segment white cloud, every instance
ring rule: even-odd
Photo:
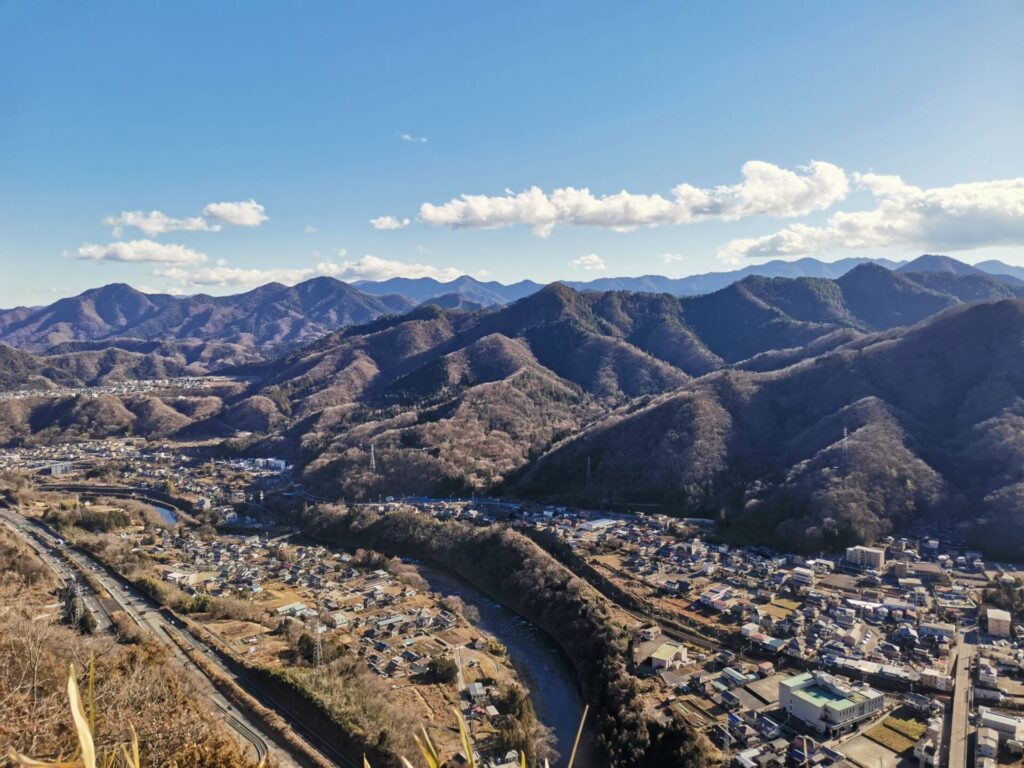
[[[77,251],[77,258],[84,260],[101,261],[164,263],[166,264],[197,264],[207,261],[207,255],[182,245],[158,243],[147,239],[114,242],[105,245],[84,243]]]
[[[666,253],[661,255],[661,261],[665,264],[671,264],[681,262],[685,260],[685,256],[683,254],[673,253]]]
[[[219,220],[225,223],[237,226],[254,227],[258,226],[269,218],[265,213],[265,207],[251,199],[247,201],[211,203],[204,207],[204,214]]]
[[[307,234],[314,234],[319,232],[318,228],[312,225],[306,225],[303,231]]]
[[[316,276],[312,269],[271,269],[237,268],[219,264],[218,266],[189,270],[178,267],[154,270],[155,275],[170,279],[187,288],[220,287],[251,288],[268,283],[275,282],[294,284]]]
[[[153,210],[147,213],[142,211],[122,211],[117,217],[109,216],[104,219],[103,224],[113,227],[113,235],[118,238],[122,236],[124,227],[133,227],[138,229],[144,234],[150,237],[173,231],[203,231],[218,232],[222,227],[218,224],[211,224],[200,216],[181,218],[173,218],[158,210]]]
[[[579,257],[571,261],[570,264],[573,268],[588,271],[604,271],[607,267],[602,257],[596,254],[591,254]]]
[[[430,277],[446,283],[465,273],[453,267],[438,268],[431,265],[390,260],[370,255],[365,255],[358,260],[352,261],[346,260],[339,263],[329,262],[318,264],[316,269],[342,280],[384,280],[396,277],[416,278]]]
[[[636,194],[625,192],[596,197],[589,189],[568,187],[555,189],[549,195],[536,186],[518,193],[509,190],[502,196],[464,195],[439,205],[424,203],[419,210],[422,221],[452,228],[499,228],[518,224],[528,226],[539,236],[546,236],[559,224],[608,228],[618,231],[628,231],[638,227],[689,223],[712,219],[734,220],[753,215],[796,216],[827,208],[845,197],[849,189],[848,177],[840,167],[816,160],[797,173],[762,161],[749,161],[742,166],[743,182],[701,189],[685,183],[674,187],[671,199],[655,194]]]
[[[405,142],[412,143],[417,143],[424,144],[428,142],[428,138],[421,136],[416,136],[411,134],[407,132],[404,132],[399,134],[401,140]]]
[[[865,211],[833,213],[822,227],[796,223],[764,237],[732,240],[719,250],[719,257],[729,262],[750,258],[803,255],[826,250],[876,248],[890,246],[902,246],[920,249],[953,251],[997,245],[1024,245],[1024,178],[967,183],[945,187],[925,189],[906,184],[900,177],[874,174],[856,174],[854,178],[857,185],[871,193],[879,202],[875,208]]]
[[[347,282],[359,280],[384,280],[395,277],[432,277],[446,283],[464,273],[454,268],[438,268],[430,265],[389,260],[366,254],[358,260],[322,261],[311,267],[267,269],[229,267],[221,259],[216,266],[189,270],[178,267],[156,269],[153,274],[175,281],[183,287],[196,288],[217,286],[222,287],[251,288],[270,282],[293,284],[319,276],[329,276]],[[338,257],[344,259],[346,252],[341,250]]]
[[[374,229],[381,230],[399,230],[408,226],[410,222],[409,218],[399,219],[393,216],[388,215],[374,218],[368,221]]]

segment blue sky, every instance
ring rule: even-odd
[[[509,282],[660,273],[678,277],[777,257],[875,255],[903,258],[939,249],[969,261],[993,257],[1024,265],[1024,6],[1018,2],[532,3],[39,2],[0,1],[0,306],[47,303],[57,296],[116,280],[158,290],[233,292],[273,278],[289,281],[320,273],[343,278],[469,273]],[[155,231],[151,211],[193,223]],[[113,222],[142,211],[149,230]],[[402,228],[376,229],[369,221],[389,216]]]

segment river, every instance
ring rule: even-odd
[[[179,522],[178,515],[171,509],[160,505],[151,503],[151,506],[154,508],[164,521],[173,526]]]
[[[559,756],[552,768],[564,768],[567,764],[582,711],[574,669],[564,654],[546,634],[508,609],[489,599],[473,586],[451,574],[419,564],[419,570],[433,591],[446,595],[456,595],[466,603],[477,608],[481,617],[478,626],[495,637],[507,648],[514,667],[528,688],[539,720],[553,731]],[[596,764],[586,754],[582,745],[573,768],[595,768]]]

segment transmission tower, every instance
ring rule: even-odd
[[[323,650],[319,614],[313,624],[314,642],[312,663],[315,668],[320,668],[323,664]]]
[[[592,465],[590,457],[588,455],[587,460],[586,470],[585,485],[585,490],[588,494],[592,490],[593,486]]]
[[[369,469],[372,475],[376,473],[376,464],[374,446],[371,442],[369,465]]]
[[[72,622],[72,626],[78,627],[81,621],[84,605],[80,595],[78,584],[73,582],[70,586],[68,594],[69,603],[68,607]]]
[[[842,460],[844,469],[846,469],[848,465],[848,429],[844,426],[843,430],[842,451]]]

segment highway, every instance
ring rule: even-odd
[[[949,768],[966,768],[968,739],[972,662],[976,647],[966,639],[963,630],[959,630],[957,638],[958,647],[949,744]]]
[[[39,558],[56,576],[63,586],[76,585],[83,603],[96,620],[96,631],[101,632],[110,629],[111,625],[108,615],[101,605],[98,597],[89,585],[55,553],[55,549],[47,543],[46,537],[33,526],[24,525],[3,516],[0,520],[20,537],[33,549]]]
[[[63,581],[79,583],[87,606],[94,612],[100,627],[111,627],[110,613],[121,609],[137,624],[170,650],[171,654],[192,677],[198,689],[210,702],[212,712],[220,714],[220,718],[251,748],[258,761],[270,754],[278,765],[288,768],[297,768],[298,764],[287,751],[262,731],[260,725],[232,706],[193,662],[179,648],[166,633],[174,631],[192,642],[191,636],[172,625],[140,595],[123,584],[119,584],[101,567],[19,514],[9,510],[0,510],[0,518],[34,548]],[[88,587],[75,570],[62,556],[89,570],[110,596],[111,607]],[[208,660],[219,665],[207,647]]]

